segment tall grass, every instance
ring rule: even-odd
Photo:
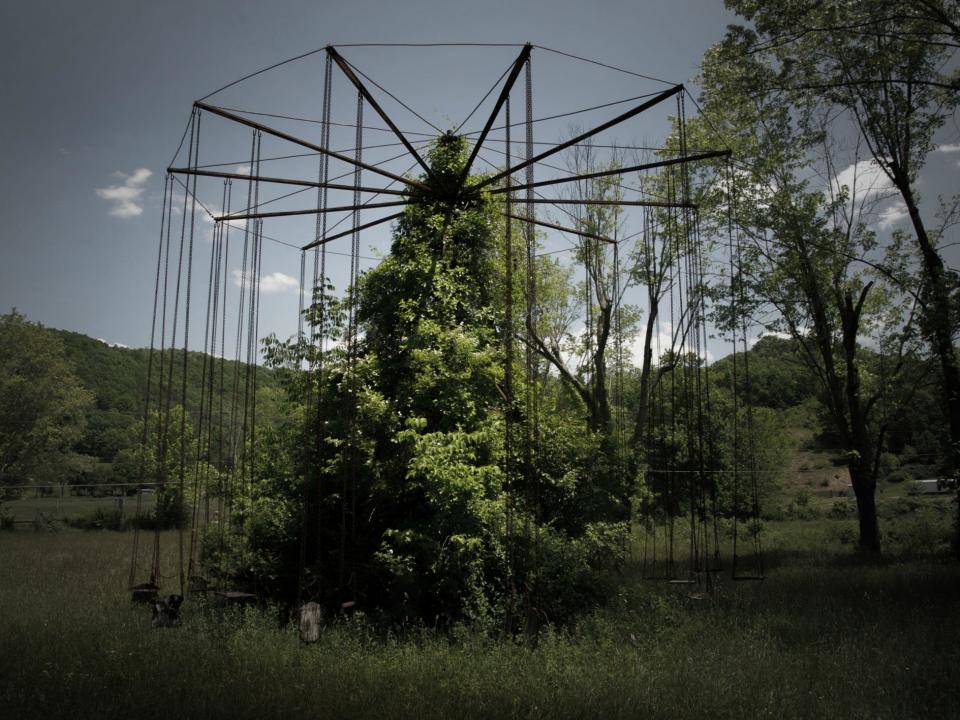
[[[955,563],[928,558],[863,567],[842,559],[845,555],[810,555],[776,564],[764,583],[721,583],[712,595],[625,576],[622,592],[571,628],[543,631],[537,643],[491,638],[465,628],[443,637],[419,628],[384,635],[355,618],[331,623],[316,646],[300,646],[292,628],[281,626],[270,609],[222,614],[187,603],[182,628],[152,630],[148,608],[131,606],[125,589],[130,536],[120,532],[0,533],[0,711],[6,718],[348,718],[637,717],[694,718],[795,717],[854,718],[960,717],[955,668],[960,667],[960,570]],[[174,569],[175,535],[166,536],[167,568]],[[781,541],[786,550],[791,536],[788,528]]]

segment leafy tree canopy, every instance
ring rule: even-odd
[[[58,462],[83,433],[85,413],[92,403],[92,395],[83,388],[66,359],[62,342],[39,325],[30,322],[15,310],[0,317],[0,482],[8,483],[32,481]]]

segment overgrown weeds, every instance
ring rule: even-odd
[[[565,628],[546,627],[536,640],[506,639],[463,626],[443,635],[422,627],[374,629],[359,614],[330,622],[316,646],[301,646],[293,629],[271,608],[216,612],[188,600],[180,629],[152,630],[148,608],[130,605],[125,590],[130,537],[116,533],[7,533],[0,540],[0,701],[7,717],[220,717],[228,718],[312,717],[551,717],[957,717],[960,711],[953,670],[960,660],[960,566],[935,558],[864,566],[824,562],[824,556],[788,545],[799,536],[793,527],[780,527],[780,549],[794,553],[773,559],[774,569],[763,583],[739,584],[720,579],[713,594],[626,578],[621,590],[600,607]],[[165,576],[175,576],[176,534],[165,536]]]

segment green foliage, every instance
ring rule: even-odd
[[[113,492],[112,484],[140,481],[140,445],[149,350],[116,347],[77,333],[45,328],[29,322],[15,311],[1,318],[3,340],[0,352],[0,407],[7,408],[6,425],[17,429],[0,432],[4,457],[20,454],[11,466],[8,458],[0,462],[0,479],[7,483],[42,482],[100,486],[103,490],[86,488],[77,492]],[[208,374],[212,363],[201,354],[190,352],[187,358],[187,408],[191,424],[198,418],[205,362]],[[273,423],[280,410],[275,406],[280,380],[270,369],[258,369],[259,422]],[[171,355],[167,348],[163,361],[163,386],[175,388],[173,403],[177,403],[182,385],[183,361],[181,350]],[[223,396],[227,408],[238,391],[230,381],[238,371],[242,379],[244,365],[220,360],[215,362],[218,374],[221,362],[227,382]],[[154,351],[152,409],[157,408],[157,385],[160,381],[160,350]],[[219,434],[220,418],[215,412],[213,437]],[[39,417],[33,433],[25,431]]]
[[[884,452],[879,455],[877,463],[878,465],[878,477],[881,479],[889,479],[891,475],[900,469],[900,459],[895,455],[888,452]]]
[[[284,717],[293,720],[355,717],[436,718],[666,718],[819,717],[956,717],[960,709],[955,680],[960,628],[954,620],[960,596],[960,570],[956,563],[919,558],[906,562],[859,565],[843,561],[835,533],[846,521],[777,524],[770,534],[771,546],[791,562],[771,564],[764,583],[719,583],[712,595],[693,599],[686,588],[629,581],[569,628],[547,628],[535,644],[464,628],[442,635],[420,624],[385,633],[356,617],[331,617],[316,645],[299,644],[293,627],[278,622],[276,607],[224,613],[190,597],[182,608],[183,627],[167,630],[151,629],[149,608],[131,604],[125,590],[130,538],[119,533],[7,533],[0,542],[0,615],[0,703],[6,715],[18,718],[209,718]],[[176,566],[176,534],[163,534],[163,567]],[[804,525],[814,525],[817,536],[801,534]],[[940,523],[937,543],[947,536],[946,524]]]
[[[56,466],[81,435],[85,421],[85,412],[93,399],[79,382],[66,359],[63,345],[58,339],[14,310],[0,317],[0,483],[10,484],[41,480],[56,470]]]
[[[617,575],[608,573],[622,560],[628,483],[599,433],[583,433],[583,421],[570,413],[544,413],[540,428],[541,443],[531,465],[525,465],[522,431],[515,428],[513,457],[504,458],[503,237],[493,199],[462,200],[454,190],[468,152],[464,139],[445,135],[427,153],[434,177],[421,179],[444,188],[449,201],[416,196],[396,225],[390,255],[360,278],[354,296],[336,297],[328,282],[319,288],[305,320],[335,342],[323,351],[309,344],[268,338],[265,352],[289,397],[288,421],[260,439],[264,449],[256,456],[258,485],[246,519],[246,545],[232,554],[246,554],[245,570],[252,582],[287,600],[297,594],[321,601],[331,611],[353,599],[369,616],[394,623],[424,622],[450,627],[463,620],[485,627],[499,626],[506,614],[520,615],[517,596],[536,609],[530,622],[566,620],[604,595]],[[525,396],[523,370],[519,365],[510,370],[517,398]],[[351,303],[356,303],[357,335],[350,328]],[[522,420],[521,403],[508,410]],[[304,360],[314,371],[299,370]]]
[[[871,492],[877,478],[866,459],[876,456],[877,426],[869,374],[861,373],[855,358],[858,333],[873,334],[883,353],[917,354],[916,335],[923,335],[939,362],[951,441],[945,449],[960,447],[959,373],[955,348],[956,284],[945,266],[936,231],[929,230],[919,203],[919,174],[934,148],[936,132],[955,115],[960,95],[956,65],[958,3],[954,0],[883,0],[765,3],[754,0],[729,0],[728,7],[748,20],[750,27],[730,26],[724,41],[709,52],[704,64],[706,96],[723,97],[713,108],[721,115],[729,108],[744,120],[734,135],[772,141],[775,152],[755,153],[756,143],[746,148],[762,170],[781,165],[788,173],[761,173],[775,181],[751,180],[759,190],[759,214],[789,221],[786,227],[768,223],[778,242],[795,242],[790,228],[802,228],[808,239],[797,264],[777,257],[780,275],[768,274],[776,289],[796,276],[808,301],[821,297],[802,317],[791,317],[791,299],[780,294],[778,307],[796,337],[804,326],[817,341],[828,404],[840,437],[865,460],[849,464],[853,484]],[[856,179],[840,187],[839,163],[847,161],[856,172],[862,147],[899,195],[909,219],[911,235],[900,229],[883,249],[864,219],[877,211],[868,193],[858,192]],[[820,199],[799,177],[820,155],[827,186]],[[900,387],[889,404],[907,406],[919,377],[885,380]],[[834,379],[829,354],[842,343],[846,380]],[[800,201],[785,207],[777,197],[790,188]],[[856,139],[853,152],[838,160],[838,150],[850,144],[851,125]],[[943,217],[956,213],[957,197],[940,205]],[[863,270],[848,267],[850,262],[870,257]],[[960,456],[952,451],[945,468],[956,467]],[[818,219],[814,206],[820,204],[827,212]],[[861,540],[879,550],[876,538]],[[914,244],[913,252],[904,251],[908,241]],[[851,407],[842,407],[844,393]]]
[[[750,399],[753,405],[781,410],[795,406],[810,398],[818,397],[816,376],[804,362],[796,340],[765,334],[750,348],[749,361]],[[733,356],[729,355],[711,364],[711,371],[719,386],[729,391],[733,389]],[[747,370],[742,356],[738,356],[738,392],[744,392]]]
[[[496,226],[486,200],[465,205],[422,201],[411,205],[397,224],[390,256],[361,279],[354,300],[362,335],[354,341],[347,330],[350,298],[336,299],[329,284],[322,287],[306,317],[316,331],[358,346],[355,361],[338,345],[318,355],[317,349],[268,340],[268,358],[274,366],[286,367],[283,383],[297,409],[311,396],[312,411],[293,410],[288,424],[262,440],[266,449],[255,474],[261,478],[248,521],[254,576],[274,578],[274,588],[288,596],[296,592],[299,547],[306,551],[306,574],[301,581],[306,594],[334,606],[354,596],[368,612],[379,612],[396,621],[422,619],[448,623],[463,617],[480,620],[494,611],[497,595],[489,584],[503,574],[503,480],[498,455],[502,430],[497,383],[504,377],[496,327],[497,313],[492,301]],[[452,188],[466,160],[463,140],[450,136],[439,139],[428,155],[435,183]],[[323,369],[310,375],[293,370],[302,357]]]
[[[127,529],[128,524],[125,520],[121,511],[116,509],[108,509],[98,508],[92,514],[68,519],[67,522],[71,527],[84,530],[112,530],[117,531]]]
[[[898,483],[909,482],[913,480],[911,473],[903,469],[897,469],[892,471],[886,476],[886,480],[891,483]]]

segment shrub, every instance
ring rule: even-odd
[[[899,457],[892,453],[888,452],[884,452],[879,455],[877,468],[879,478],[888,478],[893,473],[901,469],[901,463]]]
[[[830,516],[835,519],[848,519],[852,517],[856,517],[856,506],[850,499],[837,499],[833,504],[830,511]]]
[[[912,475],[904,469],[896,469],[886,476],[886,480],[891,483],[900,483],[906,481],[912,481],[913,479]]]
[[[78,529],[89,530],[101,530],[101,529],[118,531],[126,529],[128,524],[125,520],[121,511],[112,509],[108,510],[98,508],[93,514],[72,518],[67,518],[66,523],[70,526]]]
[[[837,535],[839,543],[845,545],[849,545],[857,543],[859,539],[858,531],[855,526],[846,524],[840,528]]]

